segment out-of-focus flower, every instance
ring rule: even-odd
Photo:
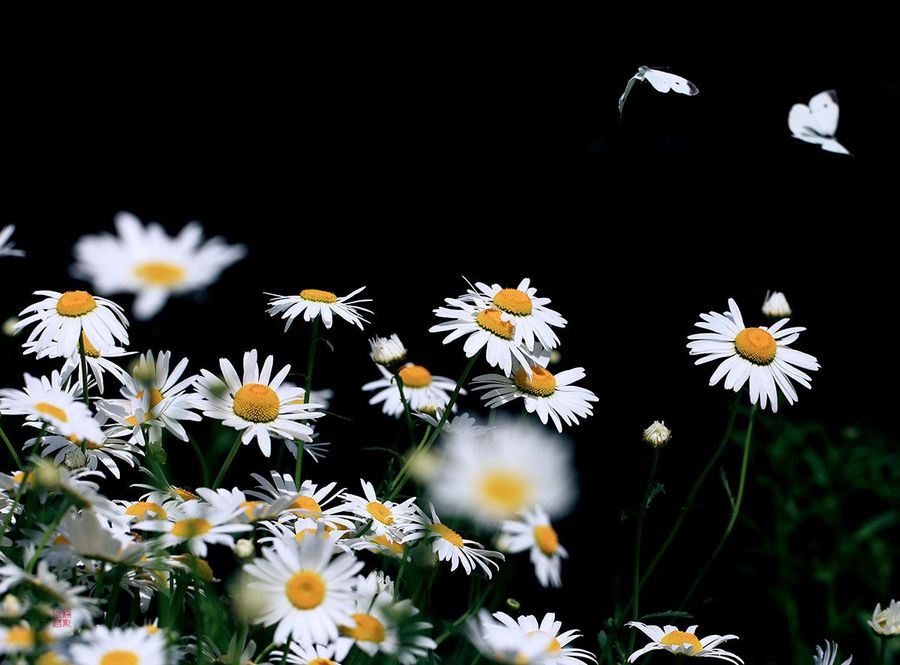
[[[25,252],[21,250],[15,249],[15,243],[11,242],[11,237],[15,230],[15,225],[6,225],[0,232],[0,257],[7,256],[25,257]]]
[[[561,560],[569,557],[566,549],[559,543],[559,539],[545,511],[538,506],[531,510],[524,510],[520,520],[508,520],[503,523],[501,529],[502,549],[514,553],[529,551],[531,561],[534,566],[536,575],[541,585],[545,587],[549,586],[558,587],[562,585],[560,572]]]
[[[880,603],[876,605],[872,618],[868,623],[873,630],[880,635],[891,636],[900,634],[900,602],[892,599],[889,605],[882,609]]]
[[[762,312],[765,316],[776,319],[784,318],[791,316],[792,311],[784,294],[778,291],[767,292],[762,308]]]

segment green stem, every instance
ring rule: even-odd
[[[632,619],[636,621],[640,619],[639,608],[640,576],[640,565],[642,538],[644,522],[658,466],[660,447],[654,447],[653,458],[645,492],[641,501],[637,517],[634,551],[633,574]],[[628,654],[633,652],[636,635],[632,630],[629,642]]]
[[[417,455],[427,452],[441,433],[446,422],[450,415],[465,382],[480,354],[475,354],[468,361],[434,430],[419,445],[415,453],[409,456],[392,484],[388,499],[391,500],[396,497],[405,482],[408,475],[410,465]]]
[[[405,395],[403,380],[398,371],[394,376],[394,379],[397,385],[401,401],[404,407],[405,417],[409,434],[411,447],[415,447],[414,425],[408,401]]]
[[[205,457],[199,445],[192,436],[188,433],[188,439],[193,449],[200,464],[202,475],[202,487],[209,487],[209,474],[208,467],[205,460]]]
[[[14,460],[17,466],[20,470],[24,469],[21,460],[11,442],[2,427],[0,427],[0,438],[2,438]],[[40,454],[40,451],[37,453]]]
[[[302,483],[302,472],[303,456],[305,448],[304,440],[296,440],[295,442],[297,446],[297,454],[295,462],[295,487],[297,491],[299,491]]]
[[[881,665],[887,665],[887,648],[888,638],[883,635],[880,638],[880,653],[878,661]]]
[[[61,521],[67,513],[70,506],[70,502],[67,497],[63,502],[62,506],[60,510],[48,527],[37,548],[25,567],[26,572],[31,573],[37,563],[39,556],[52,537]]]
[[[283,651],[281,661],[281,665],[285,665],[291,642],[291,638],[288,639],[283,646]],[[316,321],[319,319],[317,317]]]
[[[684,607],[689,601],[701,581],[723,548],[739,516],[745,489],[753,427],[757,407],[755,403],[751,408],[747,430],[745,435],[743,455],[738,490],[730,519],[720,540],[710,557],[701,569],[679,606]]]
[[[225,461],[216,478],[212,487],[213,490],[218,489],[240,446],[243,432],[239,431]]]
[[[319,333],[320,316],[316,316],[312,322],[312,330],[308,355],[308,359],[305,385],[304,404],[309,404],[311,395],[312,383]],[[301,486],[302,456],[304,447],[302,442],[298,442],[298,452],[295,467],[295,487],[298,492]]]
[[[256,656],[254,662],[262,663],[266,662],[265,658],[276,646],[275,642],[271,642],[267,647],[262,650],[258,656]]]
[[[121,589],[121,579],[124,572],[120,566],[115,566],[111,576],[111,590],[107,605],[106,620],[107,627],[112,628],[117,614],[116,612],[118,599]]]
[[[79,349],[82,383],[83,400],[85,405],[89,407],[88,378],[87,362],[84,341],[84,333],[82,332],[79,336]]]
[[[646,569],[640,580],[641,587],[647,582],[649,577],[653,573],[677,535],[688,513],[692,507],[696,496],[703,485],[707,477],[718,461],[730,440],[737,414],[740,401],[740,393],[735,398],[725,433],[722,438],[718,447],[707,463],[691,489],[666,539]],[[628,608],[624,610],[627,614]]]

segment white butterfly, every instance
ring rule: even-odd
[[[849,151],[840,144],[835,138],[839,115],[839,107],[835,90],[828,90],[820,93],[811,98],[808,105],[800,104],[793,105],[789,113],[788,122],[789,128],[793,136],[805,142],[821,145],[822,149],[830,152],[850,155]]]
[[[695,85],[686,79],[677,75],[650,68],[646,66],[641,66],[635,75],[629,79],[625,89],[618,102],[618,106],[621,118],[623,112],[624,104],[636,81],[648,81],[658,92],[665,93],[671,91],[690,96],[698,94],[699,90]]]

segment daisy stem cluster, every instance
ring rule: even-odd
[[[720,540],[709,558],[700,570],[697,576],[681,602],[681,608],[687,605],[703,578],[722,550],[739,516],[743,500],[745,489],[754,421],[757,410],[755,403],[751,408],[744,440],[742,461],[738,489],[734,502],[730,518]]]

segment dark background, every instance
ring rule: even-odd
[[[588,386],[600,397],[593,419],[572,430],[583,489],[577,512],[558,527],[572,557],[563,567],[564,589],[541,592],[524,565],[510,592],[529,614],[555,610],[566,624],[583,629],[588,649],[613,605],[616,573],[628,579],[633,526],[619,517],[640,499],[649,458],[639,433],[652,419],[665,419],[676,437],[663,456],[661,475],[667,492],[648,517],[646,549],[651,555],[725,426],[729,394],[706,386],[710,368],[694,368],[684,344],[699,311],[722,310],[731,295],[752,322],[767,289],[785,290],[804,333],[796,347],[816,355],[823,367],[784,418],[887,428],[894,424],[896,356],[891,328],[896,289],[896,248],[890,238],[896,216],[899,80],[889,41],[874,36],[865,53],[849,41],[782,48],[763,32],[752,38],[690,53],[653,44],[606,48],[580,35],[561,49],[524,34],[507,48],[476,50],[465,40],[404,47],[392,42],[356,51],[337,44],[294,67],[277,52],[198,52],[175,65],[125,62],[108,52],[102,73],[62,61],[38,78],[11,71],[9,118],[3,144],[8,173],[0,223],[17,223],[16,241],[29,258],[0,260],[3,318],[29,304],[31,290],[74,288],[67,273],[73,244],[81,234],[110,229],[118,209],[160,222],[171,232],[197,218],[208,233],[246,244],[250,253],[201,299],[174,299],[152,323],[131,325],[133,348],[167,348],[190,357],[193,372],[254,347],[300,369],[305,362],[308,328],[298,324],[286,335],[265,313],[264,291],[284,293],[315,287],[345,293],[365,283],[376,314],[365,335],[338,322],[329,334],[338,354],[320,354],[315,383],[337,391],[333,409],[354,421],[325,420],[322,436],[336,442],[327,461],[306,471],[316,480],[378,477],[384,458],[360,448],[392,441],[396,431],[367,406],[358,386],[378,375],[367,359],[367,335],[398,332],[418,363],[455,378],[464,364],[460,343],[445,348],[426,331],[441,300],[465,290],[462,277],[513,286],[526,275],[570,322],[561,335],[562,367],[585,366]],[[748,662],[775,661],[783,636],[765,587],[767,571],[734,573],[753,541],[739,526],[693,607],[703,632],[738,633],[736,649]],[[672,609],[727,522],[725,501],[714,477],[642,605],[647,611]],[[791,138],[786,123],[789,107],[829,88],[837,89],[842,112],[837,137],[855,157],[832,155]],[[692,80],[702,92],[694,98],[656,94],[647,84],[635,87],[620,124],[615,103],[627,79],[642,64],[665,67]],[[1,340],[5,384],[27,368],[11,339]],[[188,448],[171,445],[170,462],[176,479],[196,474]],[[245,470],[267,468],[255,448],[245,448],[231,478],[246,487]],[[806,612],[819,612],[822,600],[813,593],[802,601]],[[735,476],[740,452],[733,448],[722,461]],[[860,627],[850,649],[870,648]],[[745,507],[755,511],[752,479]],[[898,592],[886,587],[872,604]],[[811,632],[808,645],[827,636]]]

